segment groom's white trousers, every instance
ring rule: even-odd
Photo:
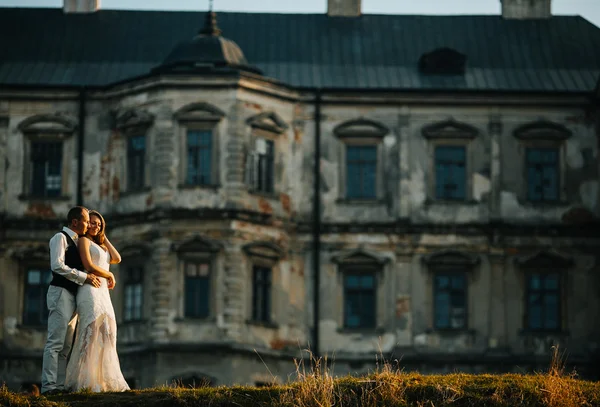
[[[42,381],[42,393],[55,389],[60,390],[64,389],[65,378],[67,359],[72,346],[75,327],[77,321],[76,306],[76,298],[65,288],[50,285],[47,294],[47,304],[49,312],[48,321],[48,334],[43,356]]]

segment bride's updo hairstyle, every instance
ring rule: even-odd
[[[90,210],[89,213],[90,221],[93,216],[95,216],[99,218],[101,223],[99,233],[95,236],[87,236],[91,239],[97,244],[101,246],[104,246],[105,236],[105,229],[106,225],[105,221],[103,217],[99,212],[94,210]]]

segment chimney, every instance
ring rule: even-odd
[[[546,19],[551,17],[551,0],[500,0],[502,7],[502,17],[506,19]]]
[[[328,0],[328,8],[327,12],[328,16],[345,17],[357,17],[361,15],[361,0]]]
[[[63,0],[63,13],[92,13],[98,11],[100,7],[100,0]]]

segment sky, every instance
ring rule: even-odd
[[[500,14],[500,0],[362,0],[363,13],[369,14]],[[214,0],[214,11],[237,11],[287,13],[325,13],[327,6],[327,0]],[[100,0],[102,9],[134,9],[157,10],[207,10],[209,0]],[[600,0],[552,0],[552,14],[580,15],[600,27]],[[0,7],[50,7],[57,8],[62,6],[62,0],[0,0]]]

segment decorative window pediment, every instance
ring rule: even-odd
[[[364,118],[360,118],[347,121],[336,126],[333,131],[335,136],[341,138],[365,137],[370,138],[382,138],[389,133],[389,129],[382,124],[375,121]]]
[[[472,254],[454,250],[443,250],[431,254],[425,255],[422,260],[431,268],[439,267],[451,267],[472,268],[480,262],[479,256]]]
[[[24,133],[55,133],[72,134],[76,128],[76,122],[64,116],[55,114],[44,114],[40,115],[36,115],[23,120],[18,126],[19,130]]]
[[[347,266],[372,266],[381,267],[390,260],[388,258],[376,253],[359,248],[352,250],[340,252],[332,257],[332,261],[338,265]]]
[[[148,258],[150,254],[151,250],[150,246],[146,244],[142,243],[137,243],[126,246],[120,250],[121,257],[126,259],[129,258],[139,257],[142,258]]]
[[[12,256],[15,260],[33,262],[42,261],[46,264],[49,260],[49,255],[47,246],[29,246],[27,247],[18,248],[13,251]]]
[[[573,265],[573,259],[570,257],[553,250],[542,250],[533,254],[516,258],[516,263],[523,268],[546,269],[568,268]]]
[[[246,254],[253,257],[262,258],[273,261],[277,261],[283,257],[285,253],[283,249],[279,246],[273,243],[269,242],[255,242],[243,246],[243,249]]]
[[[419,71],[424,74],[457,75],[461,75],[465,74],[467,56],[451,48],[443,47],[422,55],[419,60]]]
[[[154,120],[154,116],[150,113],[145,110],[139,109],[129,109],[117,115],[116,122],[116,127],[122,130],[126,130],[134,128],[143,128],[150,127]]]
[[[288,127],[284,120],[275,112],[265,112],[253,116],[246,120],[251,127],[260,129],[279,134],[283,133]]]
[[[202,253],[207,254],[207,253],[211,254],[219,251],[223,248],[222,244],[214,240],[210,239],[200,236],[194,236],[194,237],[181,243],[177,244],[173,244],[172,249],[181,255]]]
[[[569,129],[559,124],[546,121],[539,121],[532,123],[526,124],[519,127],[514,131],[514,137],[521,140],[532,141],[540,140],[547,141],[563,141],[571,137],[572,133]]]
[[[174,117],[180,121],[208,121],[215,122],[220,120],[226,115],[222,110],[215,106],[204,102],[196,102],[184,106],[175,112]]]
[[[454,120],[447,120],[442,122],[434,123],[424,127],[422,131],[423,137],[430,139],[474,139],[478,134],[478,130],[472,126],[465,123],[458,122]]]

